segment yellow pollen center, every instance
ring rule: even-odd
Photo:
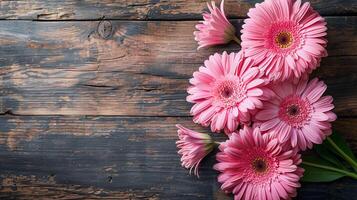
[[[292,33],[288,32],[280,32],[280,33],[276,35],[275,40],[276,44],[281,48],[286,48],[290,47],[293,43],[293,37]]]

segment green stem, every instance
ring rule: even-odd
[[[241,41],[234,35],[232,39],[233,40],[239,45],[241,44]]]
[[[352,178],[357,180],[357,174],[355,174],[355,173],[343,170],[328,166],[322,165],[317,164],[303,161],[302,164],[309,166],[315,167],[328,170],[341,173]]]
[[[337,144],[329,137],[327,137],[327,140],[334,148],[340,155],[343,158],[349,163],[350,163],[356,172],[357,172],[357,163],[343,151],[339,148]]]

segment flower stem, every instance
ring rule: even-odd
[[[239,45],[241,44],[241,43],[240,39],[237,39],[239,38],[234,35],[232,39],[233,40]]]
[[[329,137],[327,137],[327,140],[334,148],[340,155],[343,158],[349,163],[350,163],[356,172],[357,172],[357,162],[355,161],[339,148],[337,144]]]
[[[357,174],[355,174],[355,173],[343,170],[328,166],[312,163],[303,161],[302,164],[309,166],[315,167],[328,170],[336,172],[341,173],[347,176],[357,180]]]

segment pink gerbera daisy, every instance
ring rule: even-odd
[[[226,192],[233,192],[235,200],[274,200],[287,199],[296,195],[296,188],[300,187],[299,180],[303,173],[303,169],[297,166],[301,163],[300,154],[297,154],[297,150],[288,145],[283,145],[275,138],[271,138],[268,134],[262,135],[258,127],[254,129],[245,127],[238,133],[232,133],[231,138],[219,146],[220,151],[217,155],[217,159],[218,163],[213,167],[222,173],[218,176],[218,181],[222,184],[221,188]]]
[[[253,58],[268,77],[272,80],[278,80],[282,81],[294,77],[299,78],[303,73],[312,71],[318,66],[322,57],[327,56],[325,47],[328,41],[324,38],[327,29],[325,20],[317,12],[313,10],[308,2],[301,5],[301,0],[267,0],[262,3],[256,5],[256,7],[249,10],[248,14],[249,18],[245,20],[242,31],[242,47],[246,52],[246,56]]]
[[[193,168],[194,170],[194,174],[198,176],[198,167],[202,159],[211,152],[214,148],[214,142],[208,134],[201,133],[193,131],[184,127],[180,125],[175,125],[178,129],[178,135],[179,139],[176,143],[178,149],[179,148],[178,154],[182,156],[181,158],[182,166],[190,170],[190,174]]]
[[[212,6],[207,3],[210,13],[203,13],[203,19],[205,20],[200,22],[203,24],[197,24],[196,27],[197,31],[194,32],[195,38],[199,45],[198,49],[205,47],[222,44],[225,44],[233,40],[240,42],[235,35],[235,29],[231,23],[227,19],[224,12],[224,0],[221,1],[220,9],[216,7],[215,3],[216,2],[212,1]]]
[[[306,80],[301,80],[297,84],[289,83],[289,82],[272,86],[274,93],[276,94],[270,101],[264,102],[264,106],[262,110],[255,115],[255,118],[261,122],[260,127],[262,131],[272,132],[272,134],[278,138],[280,142],[289,141],[293,147],[298,146],[301,150],[305,150],[307,147],[312,149],[313,143],[321,144],[325,137],[331,133],[331,126],[330,122],[336,120],[336,115],[331,111],[335,106],[332,104],[333,98],[330,96],[321,97],[327,88],[327,86],[316,78],[309,82]]]
[[[260,78],[260,72],[258,68],[253,66],[252,59],[244,57],[242,52],[228,54],[224,51],[223,55],[216,53],[204,62],[205,66],[200,66],[199,71],[193,72],[193,78],[189,80],[193,86],[189,87],[187,101],[196,104],[191,108],[191,113],[194,117],[194,122],[207,126],[211,123],[211,129],[214,133],[224,129],[227,134],[236,130],[240,122],[247,122],[251,119],[249,111],[262,107],[262,104],[264,80]]]

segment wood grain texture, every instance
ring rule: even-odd
[[[188,175],[188,171],[180,166],[179,157],[176,152],[175,142],[177,138],[175,124],[180,123],[195,130],[203,132],[208,130],[192,123],[191,118],[185,117],[111,117],[39,116],[0,116],[0,123],[0,185],[0,199],[97,199],[101,198],[110,199],[232,199],[219,190],[219,184],[216,180],[217,173],[211,168],[215,162],[214,153],[204,160],[200,168],[200,179]],[[351,199],[349,193],[353,192],[357,186],[356,180],[344,179],[328,184],[305,184],[299,191],[299,199]],[[334,124],[353,146],[353,150],[357,153],[356,119],[340,119]],[[217,140],[224,140],[225,136],[221,134],[213,134]]]
[[[206,8],[206,0],[80,0],[57,1],[53,0],[0,0],[0,199],[12,200],[85,199],[158,199],[183,200],[200,199],[229,200],[233,198],[220,190],[220,184],[216,181],[217,173],[211,168],[215,161],[214,152],[204,160],[200,168],[201,179],[188,175],[188,171],[181,167],[175,144],[177,137],[175,124],[179,123],[189,128],[202,132],[210,132],[207,128],[194,124],[188,115],[191,105],[185,101],[188,80],[209,55],[226,50],[230,52],[239,51],[236,44],[197,51],[197,44],[193,39],[194,26]],[[323,59],[321,66],[312,74],[323,79],[328,85],[327,94],[334,96],[338,119],[332,126],[347,139],[353,150],[357,153],[357,5],[356,0],[311,0],[312,6],[328,19],[328,57]],[[305,184],[298,191],[298,200],[356,200],[357,182],[346,178],[331,183]],[[226,0],[226,11],[239,31],[248,10],[262,0]],[[216,140],[222,141],[226,139],[224,134],[212,134]]]
[[[17,200],[21,199],[26,200],[30,199],[43,200],[55,199],[61,200],[76,199],[101,199],[112,200],[143,199],[147,199],[154,200],[158,199],[158,195],[154,187],[146,190],[141,190],[137,191],[129,189],[120,191],[116,191],[106,190],[100,188],[96,188],[92,186],[84,187],[79,185],[75,185],[57,184],[55,180],[55,176],[51,175],[46,177],[26,176],[21,175],[19,176],[11,176],[7,175],[0,178],[1,182],[0,197],[2,199],[13,200]]]
[[[200,19],[202,11],[206,10],[206,4],[207,0],[135,0],[128,1],[120,0],[88,0],[84,1],[70,0],[63,1],[41,0],[2,0],[0,3],[0,19],[19,19],[42,20],[76,20],[101,19],[105,18],[110,19],[124,19],[147,20],[171,20],[194,19]],[[310,2],[313,7],[323,15],[335,16],[336,15],[353,15],[357,13],[357,3],[353,0],[315,0]],[[259,0],[226,0],[226,11],[230,17],[235,18],[245,17],[249,9],[255,5],[255,3],[262,2]],[[221,1],[216,0],[217,3]]]
[[[106,21],[108,27],[98,33],[99,22],[50,22],[0,21],[0,52],[2,59],[0,86],[0,113],[11,113],[19,115],[114,115],[137,116],[188,116],[191,105],[185,101],[188,80],[208,56],[216,51],[223,52],[221,47],[206,50],[196,51],[197,45],[193,38],[192,34],[196,21],[168,22],[130,22]],[[336,112],[341,117],[356,116],[357,110],[357,95],[355,86],[357,82],[357,54],[355,50],[357,46],[357,36],[355,28],[357,24],[357,17],[327,17],[329,32],[329,57],[323,59],[321,67],[315,72],[315,76],[321,77],[329,86],[327,93],[335,98]],[[238,45],[232,44],[225,49],[231,51],[239,51]],[[234,20],[233,22],[239,29],[243,20]]]

